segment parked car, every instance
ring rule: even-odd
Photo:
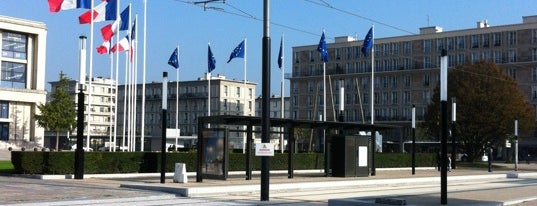
[[[83,150],[86,151],[93,151],[93,149],[88,147],[83,147]],[[71,150],[74,151],[77,149],[77,145],[75,144],[71,146]]]

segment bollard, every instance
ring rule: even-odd
[[[186,164],[184,163],[176,163],[175,166],[175,171],[173,179],[174,184],[175,183],[188,183],[188,181],[186,171]]]

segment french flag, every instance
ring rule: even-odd
[[[101,22],[107,20],[116,20],[117,12],[117,0],[104,0],[101,3],[91,10],[86,12],[79,16],[79,23],[82,24],[87,24],[91,23],[91,17],[93,11],[93,22]]]
[[[104,41],[108,41],[113,37],[119,26],[121,21],[119,19],[117,20],[116,20],[112,23],[105,26],[101,28],[101,33]]]
[[[52,13],[56,13],[60,11],[61,10],[67,10],[79,8],[83,8],[90,9],[91,7],[91,0],[48,0],[49,7],[49,11]]]
[[[127,35],[116,44],[112,47],[111,51],[114,52],[118,51],[120,52],[129,50],[130,46],[129,35]]]
[[[96,48],[98,53],[101,54],[105,54],[109,53],[110,49],[110,41],[107,41],[103,42],[103,44]]]

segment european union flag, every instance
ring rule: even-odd
[[[244,54],[245,48],[244,39],[232,52],[230,56],[228,61],[226,62],[229,63],[233,58],[237,57],[244,58]]]
[[[280,69],[282,68],[283,58],[283,36],[282,36],[280,44],[280,46],[278,58],[278,65]]]
[[[328,54],[326,46],[325,37],[324,32],[323,32],[318,46],[317,49],[317,51],[319,51],[321,55],[323,63],[324,62],[328,62]]]
[[[215,69],[215,67],[216,61],[214,56],[211,50],[210,45],[209,43],[208,48],[208,71],[209,73]]]
[[[363,44],[361,50],[365,57],[367,54],[368,50],[372,49],[373,45],[373,27],[371,27],[364,39]]]
[[[168,61],[168,64],[172,66],[176,69],[180,68],[179,67],[178,56],[178,49],[177,47],[171,55]]]

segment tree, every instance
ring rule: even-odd
[[[60,71],[60,77],[58,86],[54,90],[51,95],[50,101],[46,104],[40,104],[37,106],[41,113],[40,115],[35,115],[38,125],[50,131],[56,132],[56,143],[55,148],[57,152],[58,150],[59,136],[60,132],[69,131],[72,126],[76,125],[76,118],[77,114],[75,108],[75,103],[73,99],[69,94],[67,90],[69,85],[69,79]]]
[[[456,131],[452,131],[456,136],[459,147],[467,154],[470,160],[475,160],[483,153],[486,146],[499,145],[505,143],[505,141],[513,138],[514,126],[514,120],[518,119],[520,132],[529,132],[534,128],[535,120],[535,112],[521,92],[520,92],[514,79],[502,73],[500,68],[495,64],[491,62],[479,61],[474,64],[468,63],[457,66],[449,71],[448,78],[448,101],[452,97],[456,97]],[[434,93],[433,98],[428,106],[424,122],[422,125],[429,136],[440,137],[440,111],[439,88],[437,87]],[[448,114],[451,114],[451,103],[448,103]],[[451,116],[447,119],[451,120]]]

